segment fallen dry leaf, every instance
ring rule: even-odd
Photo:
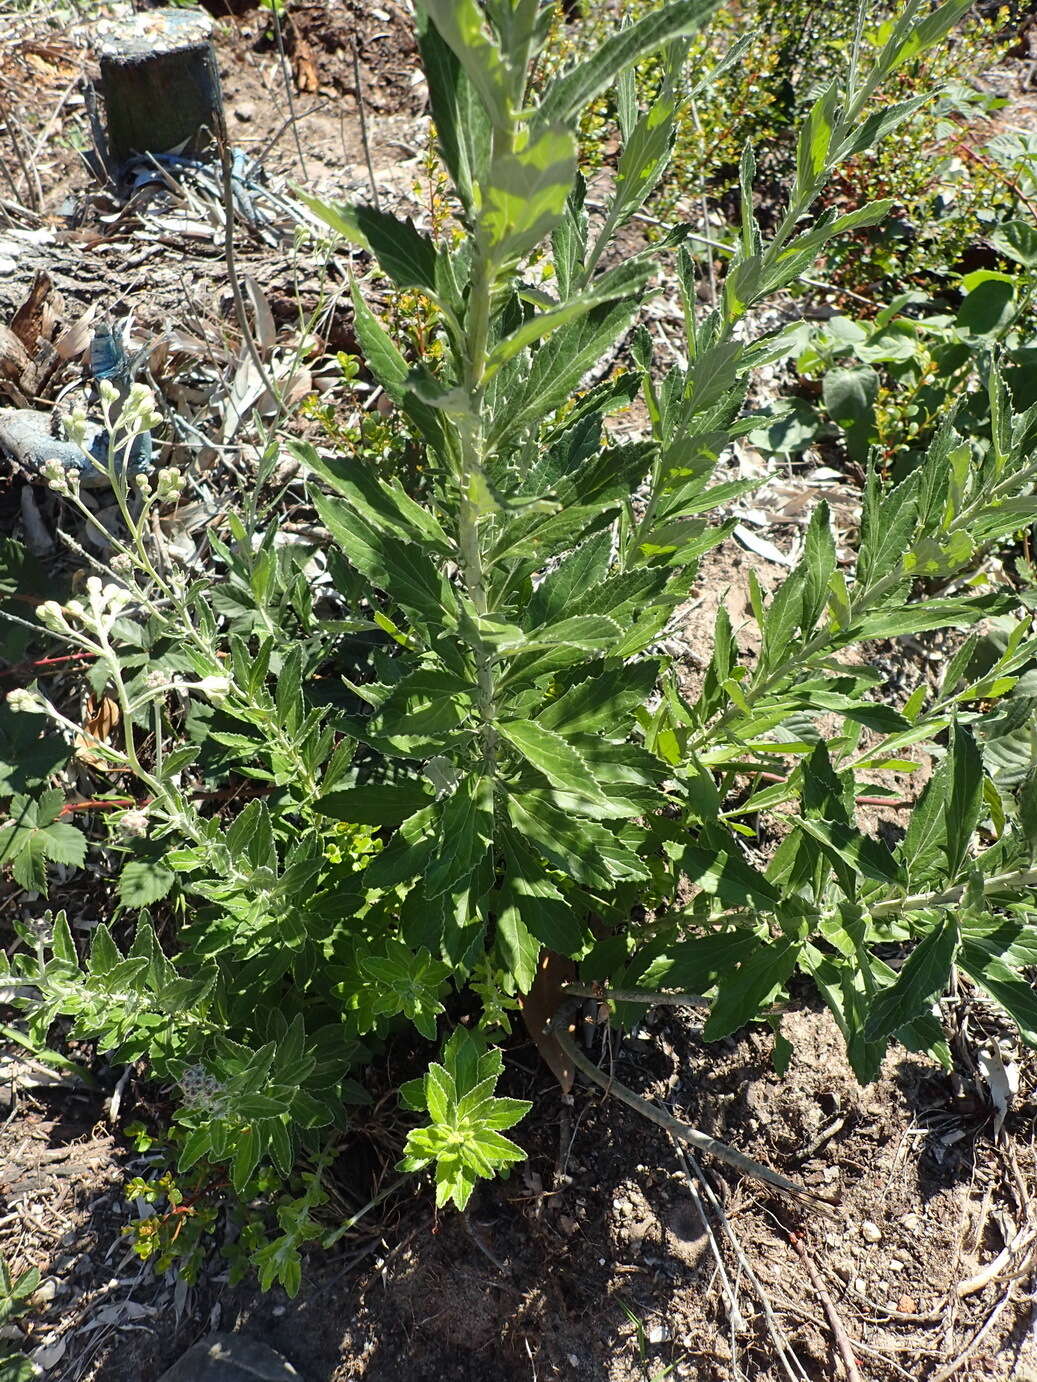
[[[519,997],[519,1004],[525,1025],[542,1058],[557,1078],[563,1093],[570,1093],[574,1080],[574,1069],[554,1035],[545,1032],[545,1028],[564,1000],[562,988],[577,976],[572,960],[555,952],[544,950],[541,955],[536,977],[528,993]]]
[[[301,93],[316,93],[319,88],[318,70],[310,46],[296,35],[292,61],[296,88]]]
[[[76,757],[93,767],[109,771],[114,770],[110,761],[96,750],[96,744],[110,744],[121,717],[118,703],[110,696],[103,696],[97,701],[91,696],[87,702],[87,714],[83,724],[82,733],[76,736]]]

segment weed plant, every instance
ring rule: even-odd
[[[534,90],[530,80],[553,16],[538,0],[424,0],[416,6],[420,47],[457,230],[434,236],[369,205],[315,205],[330,226],[369,249],[397,291],[421,295],[424,342],[396,339],[354,285],[355,331],[367,366],[421,444],[420,497],[383,469],[378,448],[341,453],[293,443],[327,539],[302,550],[276,542],[278,448],[272,444],[241,507],[211,539],[219,576],[160,566],[149,538],[156,506],[175,502],[184,481],[174,470],[130,487],[123,464],[136,435],[159,424],[148,392],[138,388],[112,426],[108,472],[128,536],[76,597],[42,603],[35,621],[85,664],[90,688],[118,708],[119,733],[87,740],[88,752],[119,775],[104,845],[70,824],[50,765],[15,795],[0,849],[27,901],[4,983],[40,1045],[58,1016],[118,1062],[141,1062],[176,1098],[169,1134],[179,1197],[140,1251],[175,1254],[176,1222],[201,1194],[254,1207],[244,1249],[263,1283],[299,1287],[302,1244],[344,1232],[371,1206],[358,1203],[329,1231],[326,1171],[387,1039],[440,1048],[424,1075],[399,1089],[411,1126],[399,1169],[434,1174],[437,1204],[465,1207],[475,1185],[522,1158],[510,1132],[529,1106],[496,1093],[509,1014],[550,952],[571,958],[622,1021],[662,987],[706,996],[708,1041],[767,1016],[786,1050],[773,1006],[796,973],[806,974],[833,1012],[860,1080],[872,1079],[893,1040],[950,1064],[938,1003],[952,973],[985,993],[1037,1042],[1037,1004],[1024,970],[1033,960],[1037,785],[1031,752],[1013,786],[997,785],[984,755],[984,729],[1037,651],[1016,595],[974,575],[974,556],[1033,521],[1037,410],[1017,412],[994,361],[985,373],[990,445],[975,449],[950,409],[912,474],[896,485],[868,465],[858,551],[840,562],[826,505],[814,509],[799,562],[770,598],[749,578],[758,653],[748,655],[722,606],[700,687],[689,692],[658,648],[696,582],[701,557],[731,533],[723,508],[753,484],[713,480],[725,448],[760,424],[743,410],[752,370],[787,355],[795,328],[755,335],[751,309],[801,278],[840,237],[886,220],[888,199],[843,214],[815,209],[831,174],[914,119],[921,98],[885,102],[890,82],[944,40],[967,6],[954,0],[930,12],[911,0],[877,43],[864,43],[861,11],[845,61],[803,115],[786,201],[766,236],[754,216],[754,152],[741,150],[739,236],[715,308],[700,309],[687,228],[677,225],[653,248],[617,256],[615,240],[663,177],[675,138],[687,57],[713,10],[712,0],[682,0],[649,13]],[[982,660],[971,637],[947,664],[941,681],[891,705],[865,645],[939,628],[964,629],[1006,618],[1003,641]],[[854,799],[874,768],[913,772],[920,750],[938,763],[896,848],[861,830]],[[88,853],[116,888],[114,918],[82,930],[33,901]],[[584,111],[611,91],[620,149],[607,205],[590,215],[576,137]],[[664,368],[638,313],[665,276],[685,304],[684,360]],[[32,685],[9,697],[11,712],[83,746],[83,726]],[[651,424],[642,441],[616,441],[609,420],[640,395]],[[642,109],[632,71],[654,53],[662,80]],[[768,821],[783,838],[765,867],[746,850]],[[87,523],[92,513],[58,468],[50,481]],[[1011,713],[1030,727],[1034,701],[1016,697]],[[229,777],[239,802],[220,802]]]

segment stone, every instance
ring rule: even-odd
[[[881,1241],[882,1237],[881,1230],[872,1221],[864,1221],[861,1226],[861,1235],[865,1241],[872,1244],[876,1244]]]
[[[160,1378],[158,1382],[287,1382],[298,1381],[300,1374],[284,1357],[263,1343],[246,1336],[223,1332],[216,1332],[197,1342]]]
[[[917,1313],[917,1303],[915,1299],[908,1295],[902,1295],[898,1300],[897,1305],[898,1311],[904,1314],[913,1314]]]

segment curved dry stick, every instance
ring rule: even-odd
[[[571,1036],[573,1006],[566,1002],[547,1025],[545,1030],[553,1035],[572,1064],[607,1093],[612,1095],[666,1132],[702,1152],[706,1152],[750,1177],[766,1184],[801,1203],[806,1203],[832,1219],[837,1217],[835,1210],[815,1193],[799,1185],[731,1147],[696,1129],[649,1103],[620,1082],[608,1077],[581,1052]]]
[[[836,1347],[841,1358],[849,1382],[862,1382],[861,1375],[854,1352],[854,1346],[839,1315],[833,1300],[804,1246],[795,1236],[789,1235],[792,1246],[802,1262],[826,1314]]]

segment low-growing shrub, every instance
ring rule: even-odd
[[[985,718],[1037,652],[1021,618],[990,657],[966,642],[935,693],[921,683],[901,707],[888,704],[862,643],[1013,614],[1013,592],[951,583],[975,553],[1033,518],[1037,411],[1016,413],[996,367],[990,369],[991,446],[978,456],[947,415],[920,465],[899,485],[869,468],[856,560],[840,565],[826,506],[815,508],[799,562],[770,599],[749,579],[759,652],[747,654],[722,608],[700,686],[683,686],[658,645],[695,583],[700,558],[731,532],[722,508],[753,483],[712,481],[724,448],[759,424],[743,407],[752,370],[787,355],[791,330],[753,334],[752,307],[800,277],[839,235],[883,221],[889,202],[818,216],[811,211],[831,171],[909,121],[916,103],[874,104],[892,76],[942,40],[967,6],[955,0],[928,14],[912,0],[867,62],[857,50],[805,114],[786,207],[766,237],[753,216],[754,154],[740,155],[741,230],[715,309],[701,310],[684,227],[609,268],[611,244],[662,176],[676,127],[675,83],[711,0],[679,0],[620,30],[532,97],[529,78],[551,17],[537,0],[424,0],[417,7],[421,51],[460,236],[440,239],[371,206],[316,206],[330,225],[370,249],[395,289],[424,298],[435,348],[407,355],[354,287],[355,331],[367,365],[422,446],[420,502],[372,456],[294,445],[327,537],[323,550],[279,546],[273,514],[252,497],[213,542],[222,577],[186,576],[152,559],[149,520],[182,483],[168,471],[134,503],[121,466],[136,433],[157,423],[142,391],[113,425],[109,473],[130,536],[81,598],[41,606],[39,621],[91,664],[91,686],[118,706],[123,741],[89,745],[144,797],[116,818],[110,849],[124,852],[117,903],[137,924],[123,947],[102,921],[85,948],[64,915],[24,924],[6,983],[41,1043],[58,1015],[120,1061],[139,1061],[178,1093],[171,1136],[179,1178],[201,1169],[239,1198],[266,1195],[270,1211],[248,1246],[263,1281],[298,1287],[301,1243],[320,1237],[321,1173],[387,1037],[442,1042],[440,1058],[399,1091],[413,1118],[400,1169],[435,1168],[437,1203],[465,1206],[475,1184],[523,1156],[508,1135],[528,1105],[496,1094],[510,1007],[533,986],[545,952],[570,957],[603,997],[622,990],[621,1016],[661,986],[706,996],[708,1041],[766,1014],[797,970],[811,977],[843,1031],[854,1070],[870,1080],[891,1040],[950,1061],[935,1005],[953,967],[1014,1016],[1026,1040],[1037,1040],[1037,1006],[1022,971],[1032,960],[1037,800],[1030,766],[1014,792],[994,785],[980,749]],[[0,844],[21,883],[43,892],[51,863],[81,863],[87,844],[53,796],[24,794]],[[854,812],[861,779],[876,768],[910,771],[918,744],[940,761],[897,848],[862,832]],[[614,88],[622,153],[604,214],[589,216],[575,133],[583,109]],[[637,312],[663,273],[676,281],[685,309],[684,361],[662,370]],[[630,68],[659,51],[667,78],[647,109],[638,109]],[[616,441],[608,420],[640,394],[651,424],[643,441]],[[13,704],[81,733],[53,702],[29,688]],[[744,848],[767,820],[783,838],[764,868]],[[243,809],[203,795],[231,770],[249,801]],[[255,495],[270,491],[278,462],[272,448],[256,476]],[[919,600],[919,579],[939,574],[947,593]],[[63,474],[52,482],[90,520]]]
[[[1033,297],[1037,282],[1037,235],[1028,221],[1008,221],[990,236],[1007,266],[1016,270],[976,269],[956,282],[958,301],[935,302],[920,292],[901,293],[871,318],[860,320],[838,315],[813,328],[803,324],[789,351],[802,385],[821,393],[815,404],[797,400],[790,410],[776,404],[775,419],[751,433],[751,441],[766,450],[794,456],[815,441],[839,435],[850,458],[863,465],[873,453],[884,470],[899,479],[922,461],[935,433],[953,411],[957,426],[983,454],[990,447],[992,373],[996,367],[1007,386],[1013,409],[1023,412],[1037,401]]]
[[[880,98],[890,104],[917,98],[919,109],[899,126],[896,138],[853,153],[834,172],[822,194],[823,204],[847,213],[875,199],[891,199],[891,212],[881,223],[833,240],[821,254],[825,279],[855,290],[885,281],[897,288],[929,283],[954,270],[964,252],[998,221],[1024,213],[1012,178],[986,150],[979,130],[1006,101],[981,89],[980,81],[1014,41],[1021,15],[1018,5],[967,15],[955,29],[954,42],[926,49],[890,75]],[[783,185],[793,173],[799,127],[820,91],[844,73],[856,41],[865,64],[882,48],[896,17],[896,4],[865,5],[857,39],[857,0],[838,0],[822,7],[807,0],[751,0],[722,7],[707,30],[693,40],[691,70],[709,75],[691,91],[680,87],[674,153],[652,203],[655,216],[667,222],[700,208],[703,195],[714,208],[737,219],[738,167],[742,146],[750,142],[757,154],[762,223],[780,211]],[[594,102],[583,117],[581,146],[585,160],[593,167],[609,162],[615,151],[610,129],[614,100]],[[614,10],[596,6],[581,25],[560,23],[553,55],[594,50],[616,21]],[[656,55],[639,66],[639,80],[646,90],[656,92],[665,78]],[[658,8],[658,0],[635,0],[623,6],[624,14],[637,18]]]

